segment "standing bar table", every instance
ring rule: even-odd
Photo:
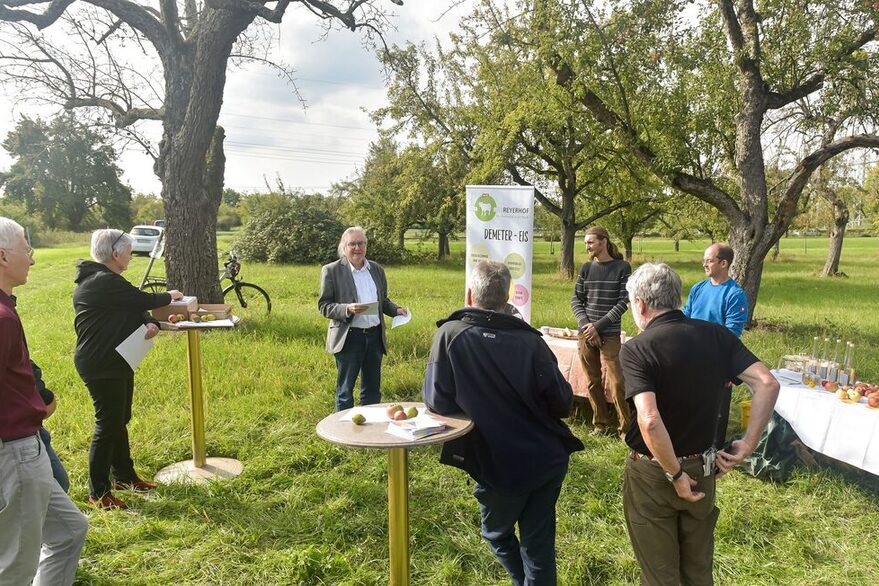
[[[351,412],[362,408],[354,408],[331,414],[318,423],[316,430],[318,436],[330,442],[350,447],[386,449],[388,453],[388,486],[390,586],[410,586],[409,541],[408,473],[408,449],[445,442],[462,436],[473,428],[472,420],[463,415],[442,416],[429,412],[430,417],[444,422],[447,426],[444,431],[421,439],[409,441],[386,432],[387,422],[366,423],[358,426],[347,420],[342,420]],[[422,414],[426,409],[424,403],[399,403],[405,408],[415,406]],[[379,405],[368,405],[369,408],[387,407],[390,403]]]
[[[233,315],[230,325],[223,324],[226,320],[218,322],[172,324],[162,321],[160,325],[162,330],[186,331],[189,391],[191,412],[192,459],[174,463],[159,470],[155,477],[157,481],[166,484],[174,482],[203,483],[213,480],[223,480],[237,477],[243,470],[243,463],[233,458],[207,457],[205,443],[204,394],[202,380],[202,365],[200,331],[206,329],[231,329],[241,320]]]

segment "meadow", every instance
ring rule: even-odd
[[[93,424],[93,405],[71,362],[75,343],[71,299],[75,259],[88,256],[88,247],[78,244],[38,249],[28,284],[16,290],[33,358],[42,366],[47,384],[59,395],[59,411],[45,423],[72,479],[71,496],[91,520],[76,584],[117,585],[375,585],[387,583],[386,459],[381,452],[340,448],[316,437],[315,424],[333,410],[334,362],[324,350],[326,321],[316,310],[320,266],[279,266],[244,263],[242,277],[269,290],[274,305],[271,317],[246,323],[236,330],[202,335],[208,455],[234,457],[244,462],[244,474],[231,481],[200,486],[166,485],[147,496],[119,493],[132,510],[104,512],[86,506],[88,447]],[[787,484],[770,484],[733,471],[719,486],[715,578],[722,585],[787,584],[879,584],[879,493],[875,477],[826,467],[797,469]],[[784,354],[807,350],[815,334],[855,341],[856,366],[863,380],[879,381],[879,239],[848,239],[841,268],[849,278],[818,279],[827,241],[815,238],[783,240],[779,259],[766,264],[753,330],[744,333],[744,342],[771,367]],[[637,584],[638,569],[624,527],[621,493],[625,445],[614,439],[589,437],[589,423],[575,418],[570,424],[587,449],[574,455],[558,506],[559,584]],[[464,473],[438,464],[439,447],[414,450],[410,456],[412,583],[431,586],[509,584],[479,533],[478,508]],[[413,311],[411,323],[389,333],[390,352],[384,362],[383,400],[419,400],[422,377],[436,321],[460,306],[463,298],[463,243],[456,242],[449,262],[387,267],[391,299]],[[184,335],[164,331],[136,375],[134,418],[129,426],[135,463],[145,478],[168,464],[191,457]],[[569,305],[573,283],[557,276],[558,249],[538,241],[534,257],[533,324],[576,327]],[[651,259],[669,262],[684,278],[685,290],[702,277],[701,256],[706,242],[682,242],[678,253],[668,240],[636,240],[634,265]],[[125,276],[139,283],[147,259],[137,258]],[[628,312],[622,325],[629,334],[637,331]],[[577,262],[585,260],[583,246],[577,245]],[[223,237],[219,248],[227,250],[231,239]]]

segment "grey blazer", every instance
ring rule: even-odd
[[[348,315],[346,305],[357,302],[355,285],[347,257],[323,266],[321,272],[321,280],[318,307],[322,315],[330,320],[328,328],[326,346],[327,352],[334,354],[342,350],[344,345],[353,315]],[[382,314],[393,317],[397,315],[398,306],[387,298],[387,282],[384,270],[378,263],[369,260],[370,268],[369,272],[375,283]],[[380,325],[382,337],[382,352],[387,353],[387,346],[385,321],[380,315]]]

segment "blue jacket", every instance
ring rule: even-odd
[[[444,444],[441,462],[466,470],[478,483],[497,491],[508,492],[527,492],[541,485],[567,465],[570,453],[583,449],[583,445],[560,418],[570,415],[573,399],[571,387],[559,371],[556,358],[539,333],[522,320],[506,314],[471,307],[458,310],[445,320],[438,322],[439,330],[434,337],[422,391],[424,401],[431,410],[440,414],[464,413],[475,422],[474,430],[462,438]]]

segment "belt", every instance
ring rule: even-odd
[[[31,434],[17,438],[11,439],[4,439],[0,438],[0,449],[5,445],[10,445],[14,443],[19,442],[23,440],[31,439],[37,436],[39,434],[35,433]]]
[[[349,327],[349,330],[352,330],[364,333],[368,333],[379,329],[380,326],[371,326],[373,327],[365,328],[353,327]]]
[[[653,456],[642,454],[633,450],[629,450],[629,458],[636,461],[638,460],[657,461]],[[688,456],[677,457],[678,462],[681,463],[688,461],[702,458],[702,453],[696,453],[698,454],[686,455]]]

